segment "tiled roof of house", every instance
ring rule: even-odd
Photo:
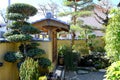
[[[94,17],[94,15],[92,15],[88,17],[81,17],[78,19],[83,20],[84,23],[83,24],[92,26],[93,28],[98,29],[103,29],[103,28],[102,24],[98,23]],[[104,33],[98,30],[96,30],[93,32],[97,35],[95,36],[103,36],[104,34]]]
[[[70,25],[68,23],[57,19],[58,18],[45,18],[32,22],[33,25],[34,23],[46,20],[51,20],[59,22],[66,25]]]
[[[56,18],[54,18],[53,14],[51,12],[47,12],[45,18],[43,18],[34,22],[31,23],[34,24],[34,23],[46,20],[51,20],[62,23],[62,24],[69,25],[69,24],[63,21],[59,20]]]

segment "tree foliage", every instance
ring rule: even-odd
[[[5,34],[6,36],[4,37],[6,37],[8,41],[13,41],[18,42],[23,41],[21,42],[26,41],[30,41],[32,38],[33,37],[29,34],[33,34],[41,32],[40,31],[34,27],[30,25],[31,24],[25,21],[31,16],[35,15],[37,11],[38,10],[34,7],[30,5],[22,3],[15,3],[17,4],[13,4],[7,8],[7,18],[12,21],[14,21],[9,25],[7,26],[12,30],[12,33],[10,33],[11,31],[8,31],[10,32],[6,34],[6,32]],[[18,32],[19,34],[14,33],[14,32]]]
[[[23,18],[23,20],[28,18],[29,17],[22,14],[16,13],[9,13],[7,16],[8,19],[13,20],[22,20]]]
[[[51,65],[51,61],[49,59],[45,58],[41,57],[43,58],[39,58],[38,62],[39,64],[42,68],[46,68]]]
[[[15,55],[15,52],[7,52],[6,54],[5,52],[4,59],[5,61],[10,62],[16,62],[17,59]]]
[[[21,28],[21,32],[27,34],[35,34],[40,33],[40,30],[39,30],[34,27],[30,25],[26,25],[22,27]]]
[[[77,30],[83,30],[81,29],[80,28],[80,27],[82,23],[82,22],[79,18],[79,17],[83,17],[91,15],[92,12],[90,10],[92,7],[93,9],[92,0],[64,0],[64,5],[72,9],[70,10],[72,11],[66,11],[62,13],[60,13],[60,16],[66,16],[70,15],[71,17],[71,23],[70,21],[71,25],[71,29],[70,27],[71,30],[70,30],[72,34],[72,37],[71,46],[74,45],[74,41],[76,34],[74,33],[78,31],[79,32],[81,32]],[[88,9],[86,8],[91,7]]]
[[[37,56],[35,55],[39,56],[38,55],[40,56],[46,53],[45,52],[45,51],[41,49],[37,48],[33,48],[35,49],[31,49],[27,51],[27,56],[32,57]]]
[[[72,18],[71,19],[74,25],[78,24],[77,23],[77,18],[81,16],[87,16],[91,14],[91,11],[88,9],[84,9],[89,7],[92,6],[92,0],[81,0],[83,1],[79,0],[78,1],[72,0],[66,0],[65,2],[64,0],[64,5],[71,8],[71,11],[66,11],[62,13],[59,14],[64,16],[68,15],[71,15]],[[87,5],[87,6],[86,7],[86,5]]]
[[[15,3],[17,4],[13,4],[7,8],[7,12],[8,14],[11,13],[18,13],[22,15],[29,16],[33,16],[37,13],[37,9],[34,7],[28,4],[22,3]]]
[[[90,16],[92,12],[91,11],[87,11],[83,10],[85,11],[79,11],[73,12],[69,11],[64,13],[64,12],[59,13],[59,16],[66,16],[71,15],[72,16],[76,15],[76,17],[81,17]]]
[[[120,61],[117,61],[113,63],[112,62],[111,66],[108,67],[105,77],[106,77],[106,80],[119,80],[120,78],[120,71],[119,73],[120,69]]]
[[[119,49],[120,45],[120,23],[119,25],[120,19],[120,10],[118,9],[113,9],[111,12],[111,14],[115,15],[109,20],[109,23],[106,30],[105,40],[106,42],[106,47],[105,45],[106,51],[108,56],[112,62],[120,60],[120,47]]]
[[[72,8],[76,8],[74,7],[77,6],[77,9],[80,10],[86,7],[84,6],[87,5],[87,6],[91,4],[93,1],[94,0],[65,0],[64,3],[64,5],[68,6]],[[82,7],[82,8],[81,9],[81,7]]]
[[[47,68],[51,65],[51,61],[49,59],[42,57],[41,56],[46,53],[45,52],[43,49],[38,48],[39,44],[32,42],[34,43],[30,43],[26,45],[26,56],[30,57],[36,60],[38,60],[39,66],[43,68]],[[19,48],[20,51],[23,52],[24,52],[24,45],[22,44]]]
[[[18,3],[10,5],[7,9],[7,17],[10,21],[11,19],[11,23],[7,25],[9,27],[9,31],[4,34],[5,37],[8,41],[13,42],[19,42],[22,44],[19,47],[19,52],[17,52],[15,56],[16,56],[15,60],[16,59],[18,58],[20,62],[18,64],[18,68],[20,68],[20,79],[23,80],[37,80],[38,78],[38,62],[34,62],[37,60],[40,60],[37,58],[41,57],[42,54],[45,54],[45,51],[42,49],[38,48],[39,45],[36,43],[29,42],[33,40],[33,38],[31,34],[36,34],[40,33],[40,30],[39,30],[31,25],[27,20],[30,16],[32,16],[36,14],[37,10],[36,8],[30,5],[22,3]],[[13,62],[12,60],[14,60],[14,55],[11,53],[9,53],[7,57],[6,55],[7,59],[9,56],[11,59],[11,62]],[[30,57],[32,58],[27,58]],[[46,66],[47,67],[50,65]],[[21,68],[20,66],[21,64]],[[50,63],[50,60],[49,61]]]
[[[16,34],[21,34],[17,31],[9,31],[5,33],[4,32],[4,37],[8,37],[13,35]]]
[[[8,41],[13,42],[18,42],[31,41],[32,37],[33,36],[28,35],[18,34],[13,34],[15,35],[8,36],[7,39]]]
[[[27,58],[21,66],[20,69],[20,80],[38,80],[39,76],[38,65],[38,61],[35,61],[31,58]]]

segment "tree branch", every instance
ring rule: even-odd
[[[3,10],[0,10],[0,14],[3,19],[5,23],[8,23],[8,21],[2,11]]]
[[[98,23],[103,24],[103,22],[102,22],[95,17],[97,16],[94,16],[95,20],[97,20]]]
[[[105,19],[103,18],[97,14],[97,11],[96,13],[94,9],[94,14],[101,20],[103,21]]]

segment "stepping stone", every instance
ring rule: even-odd
[[[84,70],[78,70],[77,73],[80,74],[85,74],[90,73],[88,71]]]
[[[104,69],[99,69],[99,72],[106,72],[106,70]]]
[[[96,71],[96,68],[94,67],[79,67],[79,69],[90,71]]]

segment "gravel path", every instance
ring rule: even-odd
[[[86,74],[78,74],[75,72],[66,72],[65,78],[66,76],[65,80],[103,80],[104,78],[105,72],[90,72]]]

